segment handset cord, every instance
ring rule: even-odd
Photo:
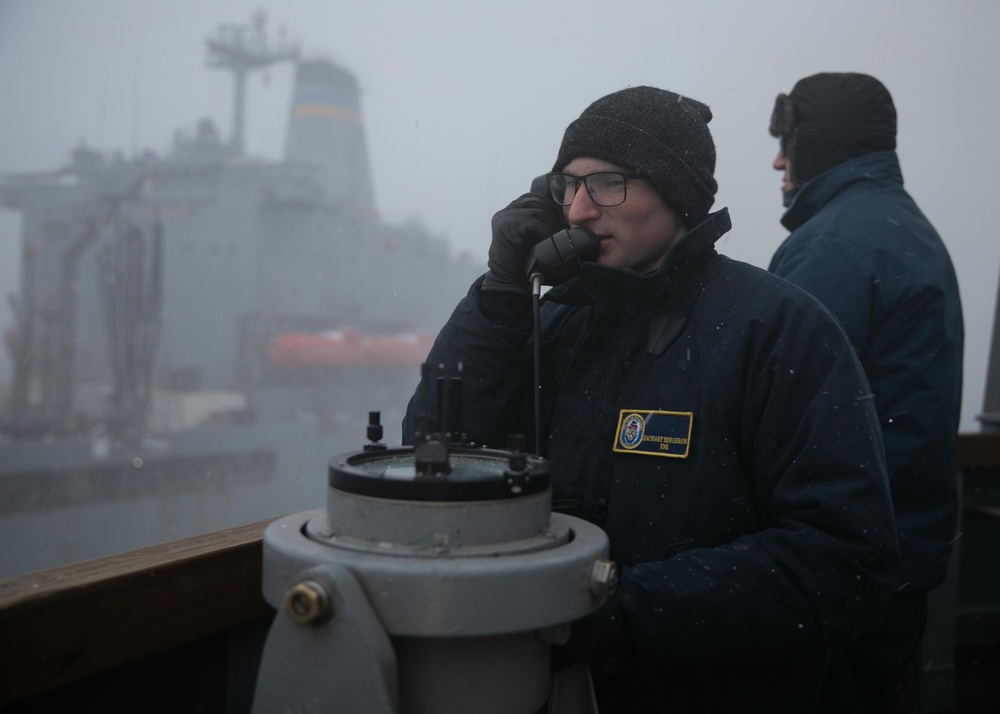
[[[535,453],[541,455],[541,341],[540,306],[540,293],[543,277],[541,273],[535,271],[530,277],[532,284],[533,319],[534,341],[534,369],[535,383],[534,388],[535,444],[534,449]]]

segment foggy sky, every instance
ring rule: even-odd
[[[780,175],[769,167],[778,147],[766,130],[775,94],[789,91],[798,78],[820,71],[860,71],[879,77],[892,92],[899,115],[898,151],[907,188],[942,235],[958,271],[966,319],[966,363],[962,431],[978,431],[1000,264],[1000,244],[991,221],[1000,149],[995,127],[999,101],[993,77],[1000,64],[995,32],[1000,23],[1000,4],[987,0],[842,0],[836,4],[781,0],[750,2],[511,0],[486,4],[455,0],[336,3],[319,0],[284,0],[270,3],[229,0],[0,0],[0,174],[56,170],[80,143],[105,151],[168,153],[176,129],[192,130],[199,119],[210,116],[227,138],[231,123],[232,82],[228,73],[206,69],[204,41],[221,22],[247,23],[256,9],[266,10],[272,37],[282,30],[302,44],[306,57],[325,56],[355,73],[360,81],[377,206],[388,222],[418,221],[476,260],[485,262],[491,215],[527,188],[532,177],[551,168],[564,127],[598,96],[630,85],[651,84],[689,95],[710,105],[718,154],[716,207],[729,206],[735,228],[717,246],[726,255],[764,267],[783,238]],[[245,147],[252,156],[280,160],[294,72],[287,63],[250,77]],[[17,215],[0,209],[0,332],[12,323],[5,296],[17,290],[20,240]],[[0,382],[10,377],[8,359],[0,356]]]

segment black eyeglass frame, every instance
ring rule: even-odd
[[[579,176],[563,172],[549,172],[546,177],[550,195],[554,202],[563,207],[571,205],[581,186],[586,187],[591,200],[597,205],[603,207],[613,207],[623,204],[627,197],[627,186],[629,180],[642,179],[647,178],[639,173],[616,171],[599,171],[590,174]],[[596,176],[608,176],[606,175],[620,176],[623,180],[621,201],[609,204],[598,202],[588,182],[591,177]],[[567,203],[562,203],[565,199],[565,191],[562,197],[558,196],[552,180],[557,177],[566,177],[576,182],[576,186],[573,192],[573,198]]]

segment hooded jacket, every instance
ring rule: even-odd
[[[672,248],[657,272],[647,275],[585,263],[579,277],[548,292],[542,312],[542,443],[537,450],[549,458],[555,504],[600,525],[609,535],[611,555],[621,569],[620,599],[629,634],[626,709],[655,701],[660,711],[676,706],[752,711],[809,711],[805,703],[826,643],[854,637],[872,620],[895,581],[898,553],[876,416],[869,388],[850,343],[831,315],[812,296],[764,271],[717,254],[713,243],[731,227],[727,211],[713,213]],[[463,363],[463,427],[471,441],[503,448],[508,433],[533,433],[530,330],[503,330],[481,314],[477,281],[438,336],[428,361]],[[418,389],[404,422],[404,440],[409,440],[421,408]]]
[[[804,185],[781,219],[791,233],[775,254],[768,270],[806,289],[834,313],[852,342],[871,385],[882,429],[902,559],[899,591],[927,590],[943,582],[957,521],[956,444],[961,399],[964,326],[956,276],[943,241],[904,188],[896,152],[882,150],[839,164]]]

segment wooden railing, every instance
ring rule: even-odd
[[[266,521],[0,580],[0,706],[115,668],[150,655],[238,626],[273,612],[261,595],[262,537]]]
[[[261,596],[262,534],[269,520],[110,556],[0,580],[0,706],[110,670],[151,655],[251,622],[274,612]],[[1000,433],[960,434],[957,464],[959,469],[1000,469]]]
[[[981,432],[979,433],[964,433],[959,435],[956,462],[958,471],[979,468],[1000,468],[1000,432]]]

